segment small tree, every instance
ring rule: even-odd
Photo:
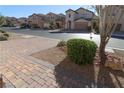
[[[50,27],[49,25],[50,29],[55,29],[56,28],[56,24],[54,22],[50,22]]]
[[[105,48],[108,42],[111,37],[112,33],[116,30],[116,26],[117,26],[119,22],[122,17],[123,15],[124,17],[124,6],[118,5],[98,5],[94,6],[94,7],[98,15],[99,20],[99,24],[100,38],[100,43],[99,54],[101,61],[102,64],[104,65],[106,61]]]

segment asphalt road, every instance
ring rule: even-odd
[[[67,40],[73,38],[78,38],[89,39],[90,41],[90,34],[88,33],[50,33],[49,31],[45,30],[35,30],[25,29],[21,29],[7,28],[1,28],[4,30],[10,32],[12,32],[20,34],[30,35],[39,36],[51,38],[63,40]],[[108,44],[107,43],[107,47],[115,48],[124,49],[124,39],[111,38]],[[100,36],[95,34],[91,35],[93,36],[92,40],[94,41],[99,45],[100,40]]]

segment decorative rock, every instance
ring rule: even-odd
[[[117,62],[117,63],[113,61],[107,61],[105,65],[107,67],[109,67],[113,69],[114,70],[123,70],[123,64],[121,62]]]
[[[121,59],[122,58],[118,56],[113,54],[108,54],[107,57],[107,61],[105,65],[107,67],[109,67],[113,69],[114,70],[123,70],[123,63]]]

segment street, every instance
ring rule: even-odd
[[[87,39],[91,40],[90,38],[90,34],[88,33],[51,33],[46,30],[35,30],[25,29],[21,29],[7,28],[3,28],[1,29],[8,32],[12,32],[20,34],[30,35],[39,36],[51,38],[63,40],[67,40],[73,38],[80,38]],[[108,44],[107,43],[107,48],[111,47],[110,48],[124,49],[124,40],[123,39],[111,38]],[[92,37],[93,37],[92,40],[94,41],[98,44],[96,45],[99,45],[100,39],[99,35],[93,34]]]

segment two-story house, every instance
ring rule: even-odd
[[[20,24],[25,23],[27,23],[27,18],[25,17],[20,17],[19,19],[18,17],[18,22],[19,20]]]
[[[67,10],[66,12],[66,16],[65,29],[78,30],[88,30],[88,27],[92,26],[91,25],[91,21],[94,15],[94,13],[93,12],[83,8],[80,8],[76,10],[75,11],[71,9]]]
[[[44,24],[46,20],[46,18],[44,14],[32,14],[32,15],[28,17],[28,24],[32,27],[39,28],[43,28],[44,26]]]
[[[47,14],[46,15],[46,16],[50,22],[55,22],[55,21],[57,18],[58,17],[57,14],[50,12]]]
[[[115,30],[116,31],[120,32],[118,31],[124,31],[124,14],[119,21]],[[118,17],[118,13],[120,13],[119,9],[121,8],[118,8],[118,5],[114,10],[113,14],[112,14],[114,18]]]
[[[5,25],[8,26],[15,26],[15,27],[20,25],[18,19],[14,17],[6,17],[6,21]]]
[[[43,28],[41,29],[45,28],[49,28],[51,23],[58,26],[58,28],[60,28],[64,27],[65,17],[65,15],[61,14],[56,14],[51,12],[45,15],[43,14],[32,14],[32,15],[28,17],[28,23],[31,27],[36,26],[34,27]]]
[[[52,24],[57,25],[57,28],[64,28],[65,19],[65,15],[63,14],[56,14],[51,12],[46,15],[46,16],[48,20],[49,23],[54,23]]]

